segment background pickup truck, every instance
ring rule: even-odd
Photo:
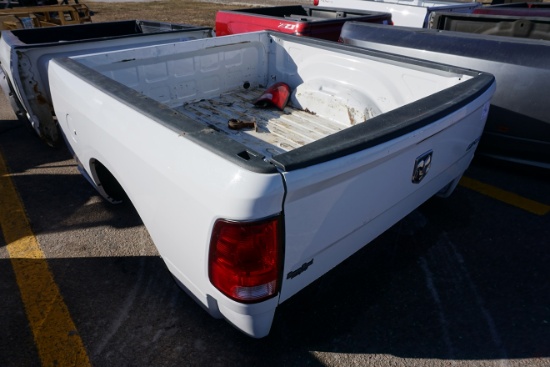
[[[128,197],[136,208],[166,264],[180,285],[215,317],[224,318],[247,334],[258,338],[268,335],[278,303],[280,304],[351,255],[435,194],[449,195],[470,163],[485,123],[490,99],[495,90],[493,75],[351,47],[324,40],[262,31],[51,60],[48,72],[54,106],[61,127],[83,173],[102,196],[113,203]],[[290,89],[289,103],[282,109],[263,105],[266,88],[276,85]],[[242,124],[243,129],[234,129],[233,123]]]
[[[344,22],[352,20],[392,25],[391,14],[364,10],[354,10],[295,5],[297,6],[286,6],[220,11],[216,13],[216,35],[220,36],[254,31],[271,30],[285,33],[337,41]]]
[[[432,16],[430,28],[434,29],[461,32],[484,35],[504,36],[518,38],[528,38],[536,40],[550,40],[550,18],[546,17],[533,17],[506,15],[484,14],[461,14],[442,12],[435,12]]]
[[[475,9],[472,13],[475,14],[485,14],[518,16],[539,17],[550,17],[550,3],[507,3],[503,4],[479,7]]]
[[[496,77],[497,89],[492,99],[488,118],[478,152],[496,158],[550,169],[550,108],[547,101],[550,94],[550,45],[548,40],[538,39],[549,34],[543,30],[549,25],[548,18],[544,24],[540,17],[533,21],[528,18],[517,18],[505,17],[502,26],[498,21],[501,17],[468,14],[446,13],[435,13],[435,26],[439,25],[446,29],[460,30],[460,32],[436,29],[420,29],[408,27],[388,27],[364,25],[360,23],[348,23],[342,28],[341,41],[347,44],[423,59],[427,59],[482,71],[490,72]],[[537,31],[539,24],[543,29]]]
[[[392,17],[392,21],[394,25],[424,28],[428,26],[431,13],[435,11],[460,12],[470,13],[482,4],[475,2],[460,2],[441,0],[376,0],[313,0],[314,5],[329,7],[348,9],[356,9],[391,13]]]
[[[95,23],[77,25],[3,31],[0,40],[0,84],[15,113],[20,120],[31,125],[38,135],[50,145],[57,145],[61,141],[51,101],[47,71],[49,61],[55,57],[88,53],[120,48],[208,37],[213,35],[212,29],[188,25],[136,20]]]

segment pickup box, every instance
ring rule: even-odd
[[[442,12],[435,12],[432,16],[430,28],[434,29],[484,35],[503,36],[516,38],[529,38],[535,40],[550,40],[550,18],[546,17],[534,17],[488,14],[461,14]],[[497,37],[497,41],[502,39]]]
[[[393,25],[427,28],[429,23],[429,19],[432,12],[436,11],[459,12],[470,13],[476,8],[482,5],[476,2],[467,2],[439,0],[362,0],[314,0],[312,4],[320,6],[347,9],[357,9],[382,12],[391,12]]]
[[[218,11],[216,15],[216,35],[219,36],[265,30],[272,30],[285,33],[337,41],[344,22],[352,20],[383,24],[392,24],[391,14],[364,10],[354,10],[298,5],[294,6],[283,6],[222,11]]]
[[[503,3],[499,1],[494,1],[487,7],[496,8],[505,8],[528,9],[542,9],[546,8],[546,9],[550,8],[550,2],[505,2]]]
[[[508,3],[504,4],[485,6],[474,9],[473,14],[500,15],[518,16],[537,17],[550,17],[550,3]]]
[[[496,77],[497,89],[491,102],[491,106],[485,129],[477,152],[495,158],[550,169],[550,107],[548,103],[550,92],[550,43],[548,39],[548,19],[545,25],[540,17],[535,20],[505,17],[504,26],[496,22],[494,17],[485,22],[488,16],[459,14],[455,13],[436,13],[435,24],[457,31],[434,29],[421,29],[409,27],[387,27],[364,25],[360,23],[346,23],[342,30],[341,41],[346,44],[459,66],[492,73]],[[537,32],[538,24],[542,24],[542,29]],[[538,39],[546,36],[546,40]]]
[[[31,29],[9,30],[2,31],[0,41],[0,84],[18,118],[25,123],[29,123],[39,136],[52,146],[59,144],[61,140],[53,110],[48,81],[47,69],[49,61],[55,57],[81,54],[135,46],[209,37],[213,35],[212,28],[141,20],[129,20]]]
[[[84,175],[102,196],[113,203],[128,197],[137,210],[167,266],[179,284],[215,317],[224,318],[251,337],[265,337],[269,332],[277,306],[355,252],[435,194],[449,195],[470,163],[485,122],[491,96],[495,89],[493,75],[341,45],[335,42],[280,33],[262,31],[51,60],[48,72],[54,106],[62,131]],[[285,109],[256,106],[274,85],[292,91]],[[231,123],[240,123],[249,128],[234,130]]]

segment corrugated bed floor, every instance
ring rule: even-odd
[[[271,108],[260,108],[253,105],[254,100],[263,94],[264,89],[251,89],[243,91],[222,95],[218,98],[188,103],[176,109],[190,118],[204,123],[226,133],[249,148],[270,157],[302,146],[344,129],[341,124],[318,116],[310,112],[297,109],[288,105],[282,112],[275,107]],[[230,119],[256,123],[256,129],[231,130],[228,125]]]

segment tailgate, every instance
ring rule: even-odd
[[[361,151],[323,163],[283,173],[288,191],[284,205],[286,243],[281,302],[322,275],[379,235],[435,194],[456,184],[471,160],[485,124],[490,98],[494,91],[494,85],[470,103],[421,128]],[[423,166],[425,175],[418,176]]]

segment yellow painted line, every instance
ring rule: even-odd
[[[463,176],[459,184],[462,186],[480,193],[495,199],[514,206],[536,215],[544,216],[550,212],[550,206],[538,202],[521,196],[511,192],[489,185],[468,177]]]
[[[31,229],[22,204],[8,172],[3,158],[0,153],[0,225],[11,261],[29,322],[34,338],[42,366],[91,366],[90,362],[84,346],[53,277],[44,254],[40,247],[38,242]]]

